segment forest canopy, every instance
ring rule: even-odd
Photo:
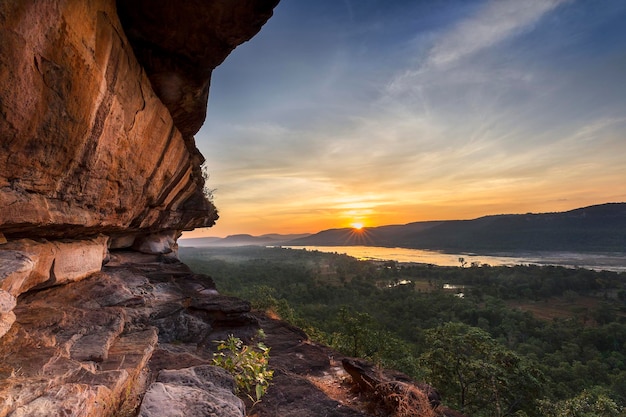
[[[351,356],[365,358],[431,384],[440,390],[447,405],[474,416],[572,416],[572,409],[582,410],[580,416],[621,416],[626,402],[626,274],[613,272],[546,266],[491,267],[487,265],[448,267],[392,262],[361,261],[344,255],[280,248],[245,247],[241,248],[181,248],[180,257],[196,272],[208,274],[214,279],[220,292],[250,300],[255,308],[271,311],[308,332],[310,337]]]

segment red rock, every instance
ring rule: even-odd
[[[235,46],[253,36],[270,16],[277,1],[249,0],[238,2],[118,2],[128,22],[121,26],[114,0],[83,2],[68,0],[27,0],[0,4],[0,154],[7,156],[0,159],[0,232],[9,239],[17,237],[79,237],[104,233],[108,235],[191,229],[213,225],[218,216],[215,207],[203,194],[202,159],[191,137],[204,120],[210,73]],[[145,69],[140,65],[126,36],[126,31],[131,32]],[[160,58],[151,60],[156,50],[165,52]],[[186,46],[180,54],[176,49],[181,41]],[[194,32],[200,26],[205,36]]]
[[[239,0],[235,2],[228,0],[187,0],[179,3],[166,0],[119,0],[118,7],[120,18],[140,63],[144,66],[154,89],[172,114],[175,124],[185,137],[189,138],[198,131],[204,122],[211,74],[213,69],[218,66],[235,47],[251,39],[271,16],[273,8],[278,4],[278,0]]]
[[[99,271],[107,253],[107,237],[100,236],[95,238],[76,241],[37,241],[26,239],[12,241],[0,247],[0,259],[7,260],[0,267],[0,288],[16,297],[21,294],[33,288],[44,288],[82,279]]]

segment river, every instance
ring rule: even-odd
[[[363,260],[393,260],[399,262],[408,262],[430,264],[441,266],[461,266],[461,257],[468,267],[474,263],[481,264],[488,264],[492,266],[505,266],[534,264],[539,265],[553,265],[574,268],[578,267],[596,270],[606,270],[620,272],[626,272],[626,253],[586,253],[564,252],[529,252],[509,254],[485,255],[469,253],[446,253],[437,251],[401,248],[395,248],[364,246],[283,246],[292,249],[302,249],[344,254]]]

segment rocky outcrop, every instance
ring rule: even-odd
[[[270,16],[277,1],[258,0],[201,2],[129,1],[98,0],[86,2],[74,0],[29,0],[0,3],[0,164],[0,232],[9,239],[20,237],[69,238],[106,234],[112,236],[177,231],[213,225],[217,217],[216,209],[203,194],[202,157],[194,146],[193,136],[204,119],[211,72],[235,46],[253,36]],[[123,12],[124,26],[118,18],[117,7]],[[131,33],[131,44],[126,33]]]
[[[204,194],[203,160],[192,138],[204,119],[211,71],[239,44],[253,37],[272,13],[277,1],[259,0],[206,2],[189,0],[182,2],[93,0],[30,0],[0,3],[0,251],[0,337],[8,331],[14,321],[15,298],[26,291],[79,280],[98,271],[107,257],[107,249],[127,248],[176,257],[177,240],[183,230],[213,225],[218,217],[216,209]],[[119,21],[118,8],[122,12],[124,24]]]
[[[181,229],[212,225],[216,218],[215,209],[202,195],[202,179],[195,169],[202,161],[193,149],[191,153],[165,107],[151,89],[149,81],[134,55],[118,19],[113,1],[82,2],[67,0],[2,2],[0,12],[0,131],[1,136],[0,182],[0,229],[6,236],[69,237],[136,230]]]
[[[15,320],[13,310],[16,306],[18,297],[32,289],[41,289],[78,281],[100,271],[102,265],[107,258],[107,237],[99,236],[95,238],[78,241],[51,241],[41,240],[37,241],[25,239],[8,242],[0,246],[0,338],[8,332]]]
[[[233,379],[221,369],[212,366],[212,358],[217,342],[232,334],[249,343],[262,328],[265,334],[264,343],[271,348],[270,367],[275,370],[275,378],[264,399],[250,410],[256,416],[314,416],[325,415],[352,417],[371,415],[331,397],[311,381],[331,372],[333,357],[338,355],[329,348],[310,342],[304,332],[283,322],[251,313],[249,302],[218,294],[211,278],[191,271],[184,264],[156,255],[146,255],[131,251],[112,253],[110,262],[100,272],[82,280],[23,294],[14,310],[15,324],[0,341],[0,417],[35,416],[99,417],[138,415],[142,417],[187,416],[243,417],[245,408],[241,400],[235,396]]]
[[[180,406],[188,417],[196,415],[243,416],[243,402],[234,396],[232,378],[210,366],[210,339],[221,336],[225,326],[238,326],[241,332],[258,327],[246,302],[219,295],[208,278],[196,276],[177,260],[177,241],[181,231],[214,225],[219,215],[204,193],[203,159],[192,138],[204,121],[211,72],[236,46],[252,37],[271,15],[277,0],[207,1],[24,0],[0,2],[0,416],[110,416],[135,415],[144,392],[148,390],[141,416],[164,415]],[[126,257],[143,256],[139,262],[120,260],[119,248],[136,250]],[[172,401],[164,405],[162,394]]]
[[[196,133],[204,123],[211,73],[236,46],[252,38],[272,15],[273,8],[278,4],[278,0],[239,0],[235,2],[228,0],[187,0],[179,3],[166,0],[118,0],[118,10],[122,24],[139,61],[146,70],[155,91],[169,110],[177,127],[187,139]]]
[[[159,261],[159,256],[133,253],[116,253],[102,271],[83,280],[38,291],[31,291],[22,296],[14,310],[16,321],[0,342],[0,416],[113,416],[136,410],[146,389],[147,393],[140,416],[166,416],[168,409],[180,411],[176,406],[185,403],[189,408],[231,410],[226,414],[217,412],[216,416],[243,416],[243,404],[233,393],[233,379],[221,370],[209,367],[212,349],[212,341],[223,336],[224,326],[231,322],[240,324],[228,330],[248,338],[258,327],[258,321],[250,315],[248,302],[219,295],[209,277],[193,274],[184,264]],[[162,392],[167,392],[169,397],[158,399]],[[189,417],[197,415],[212,415],[187,413]]]

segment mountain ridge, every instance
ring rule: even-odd
[[[323,231],[311,236],[289,242],[290,245],[343,246],[357,245],[374,246],[389,246],[420,249],[478,251],[517,251],[521,250],[544,251],[622,252],[626,250],[626,203],[606,203],[560,212],[490,215],[468,220],[457,220],[418,222],[409,223],[401,227],[389,226],[365,228],[360,231],[348,229],[336,229],[340,232]]]
[[[223,238],[186,239],[181,244],[185,246],[202,241],[202,246],[233,246],[256,245],[297,246],[374,246],[457,251],[490,252],[539,251],[620,252],[626,251],[626,202],[593,205],[560,212],[488,215],[468,220],[422,221],[357,229],[351,228],[336,228],[323,230],[314,234],[292,235],[268,234],[260,236],[242,235],[233,235]]]
[[[283,234],[271,233],[258,236],[254,236],[249,234],[239,234],[229,235],[223,238],[219,237],[187,238],[178,239],[181,246],[199,246],[197,247],[212,246],[228,247],[239,246],[269,246],[274,245],[278,246],[289,241],[310,236],[308,233],[298,234]]]

